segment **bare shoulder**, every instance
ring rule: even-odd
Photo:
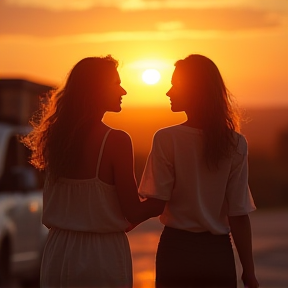
[[[132,145],[132,140],[130,135],[126,132],[122,130],[120,130],[112,129],[110,133],[109,140],[109,146],[116,150],[121,149],[121,150],[126,147],[126,148],[130,148]]]
[[[112,129],[110,133],[110,136],[111,140],[118,141],[122,141],[120,142],[124,141],[124,142],[126,141],[131,142],[131,138],[129,134],[126,132],[122,130]]]

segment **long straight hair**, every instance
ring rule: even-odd
[[[75,165],[75,155],[83,150],[85,143],[85,139],[91,132],[91,126],[93,122],[93,116],[97,108],[97,104],[101,103],[101,93],[109,83],[111,72],[118,67],[118,61],[109,55],[105,57],[88,57],[81,60],[75,65],[68,75],[66,82],[63,87],[53,91],[47,96],[40,109],[33,117],[31,121],[33,129],[27,136],[23,137],[21,141],[32,151],[30,163],[40,170],[45,170],[52,179],[56,179],[60,176],[64,174]]]
[[[238,143],[235,131],[240,132],[240,117],[239,110],[232,95],[226,87],[219,70],[212,60],[206,57],[198,54],[192,54],[184,59],[176,62],[175,65],[181,72],[187,91],[193,91],[187,97],[194,97],[198,98],[190,103],[196,106],[193,110],[197,109],[199,113],[204,135],[204,155],[207,164],[210,169],[217,169],[221,160],[226,157],[230,157],[232,152],[236,150]]]

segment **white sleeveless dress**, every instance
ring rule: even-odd
[[[98,177],[98,173],[105,143],[110,130],[105,135],[99,154],[95,178],[86,180],[59,178],[56,183],[50,183],[48,178],[45,184],[43,196],[43,224],[50,229],[42,260],[40,286],[45,287],[99,287],[103,288],[114,287],[132,287],[132,263],[129,243],[125,231],[129,224],[121,211],[116,192],[115,186],[102,182]]]

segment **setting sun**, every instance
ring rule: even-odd
[[[151,85],[155,84],[160,81],[161,76],[158,70],[154,69],[147,69],[143,72],[142,77],[142,79],[146,84]]]

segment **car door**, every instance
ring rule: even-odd
[[[41,190],[37,190],[38,186],[36,172],[31,166],[29,166],[26,148],[20,143],[15,135],[11,135],[8,144],[3,175],[1,183],[1,188],[3,196],[6,212],[7,221],[9,221],[13,231],[11,255],[12,273],[25,270],[28,271],[32,270],[39,261],[40,254],[42,250],[43,243],[41,218],[42,210],[42,199]]]

